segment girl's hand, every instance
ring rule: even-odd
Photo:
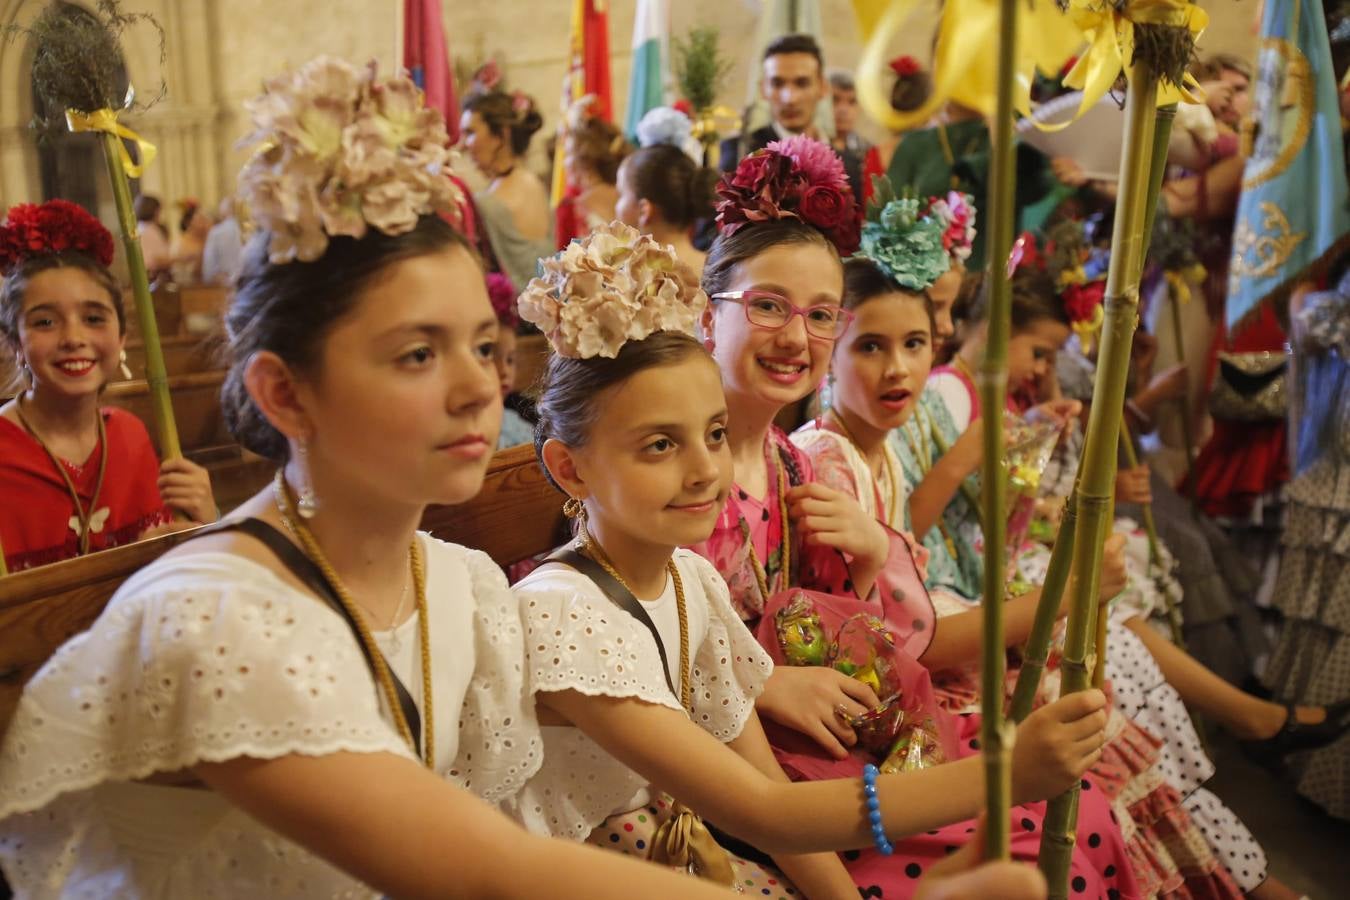
[[[829,547],[847,554],[862,565],[880,567],[889,553],[889,542],[885,530],[874,517],[868,515],[855,499],[842,492],[818,483],[809,483],[790,489],[787,495],[789,513],[798,526],[804,530],[806,544]]]
[[[185,458],[167,459],[161,465],[158,487],[163,503],[180,512],[193,522],[203,524],[214,522],[218,516],[208,473],[203,467]]]
[[[757,710],[771,720],[809,736],[834,757],[842,760],[857,741],[856,733],[844,716],[850,720],[880,705],[880,701],[870,687],[831,668],[820,666],[799,667],[779,666],[774,669],[755,705]]]
[[[1078,400],[1062,398],[1041,403],[1029,410],[1026,415],[1026,419],[1030,421],[1052,421],[1062,426],[1067,425],[1069,421],[1079,416],[1082,411],[1082,403]]]
[[[1141,464],[1132,468],[1123,468],[1117,470],[1115,489],[1116,501],[1121,503],[1142,504],[1151,503],[1150,471],[1147,464]]]
[[[1105,604],[1122,592],[1128,584],[1128,577],[1125,558],[1126,539],[1124,535],[1112,534],[1104,541],[1101,573],[1099,581],[1098,604]],[[1066,587],[1059,607],[1059,617],[1064,619],[1069,613],[1074,592],[1073,579]]]
[[[956,440],[952,445],[950,453],[955,455],[961,460],[963,469],[972,472],[980,466],[983,456],[983,439],[984,419],[980,417],[972,420],[967,428]]]
[[[1048,799],[1073,786],[1101,755],[1107,718],[1105,696],[1101,691],[1092,689],[1063,697],[1032,712],[1017,729],[1012,765],[1013,803],[1022,803]]]

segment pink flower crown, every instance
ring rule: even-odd
[[[841,160],[828,145],[805,136],[799,135],[769,145],[741,160],[735,172],[723,176],[718,186],[717,222],[721,233],[730,235],[746,225],[785,219],[796,219],[821,231],[835,245],[842,257],[853,253],[859,245],[860,224],[856,202]]]
[[[269,253],[272,263],[315,260],[324,254],[332,236],[364,237],[370,227],[392,236],[412,231],[421,216],[439,212],[458,222],[462,194],[451,180],[449,140],[441,112],[425,106],[423,94],[408,76],[377,79],[374,63],[361,70],[335,57],[319,57],[298,70],[268,80],[262,95],[246,103],[254,129],[238,145],[255,151],[239,174],[239,195],[258,227],[270,233]]]
[[[41,204],[19,204],[10,209],[0,230],[0,275],[7,274],[26,260],[34,257],[73,252],[84,254],[105,268],[112,263],[114,256],[114,242],[111,233],[93,216],[81,207],[66,200],[54,199]]]
[[[692,334],[708,299],[689,270],[678,261],[672,248],[660,243],[617,220],[599,228],[585,238],[574,240],[556,256],[539,261],[543,274],[531,280],[517,302],[521,318],[537,326],[547,336],[556,354],[568,358],[616,357],[625,343],[640,340],[660,331],[679,331]]]

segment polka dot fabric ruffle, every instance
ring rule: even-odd
[[[662,794],[654,797],[650,805],[634,811],[611,816],[593,831],[587,840],[590,844],[640,858],[647,858],[652,837],[660,826],[671,817],[672,803],[670,796]],[[798,900],[804,896],[776,869],[745,860],[733,854],[729,854],[736,880],[735,890],[748,897],[772,898],[770,900]]]

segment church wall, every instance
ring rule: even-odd
[[[190,195],[210,205],[230,190],[242,156],[232,145],[248,129],[242,102],[256,93],[265,77],[324,52],[360,62],[376,57],[386,69],[395,55],[398,0],[156,0],[125,0],[126,9],[153,13],[167,30],[168,54],[162,71],[169,88],[166,98],[149,111],[125,119],[161,148],[160,158],[147,173],[142,189],[159,195],[168,203]],[[472,62],[492,56],[501,60],[509,85],[534,95],[548,123],[534,144],[534,163],[542,172],[544,139],[557,120],[560,79],[566,63],[570,0],[445,0],[444,19],[452,57]],[[0,199],[7,203],[39,199],[37,157],[27,128],[30,50],[21,42],[0,47]],[[734,68],[725,80],[720,101],[739,110],[745,103],[752,69],[758,67],[742,49],[753,34],[760,3],[755,0],[678,0],[673,6],[673,34],[682,35],[698,23],[717,27]],[[1205,0],[1215,17],[1202,43],[1202,53],[1223,50],[1250,55],[1255,44],[1250,23],[1258,8],[1254,0]],[[827,65],[850,65],[861,50],[849,0],[820,0]],[[629,71],[634,0],[610,0],[610,45],[615,115],[622,117]],[[161,69],[153,36],[142,28],[127,36],[127,66],[142,94],[155,90]],[[927,58],[927,38],[937,3],[922,8],[893,50]],[[0,0],[0,26],[31,21],[46,0]],[[93,0],[73,0],[89,8]]]

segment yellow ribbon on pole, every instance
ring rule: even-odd
[[[1033,122],[1040,130],[1050,132],[1061,130],[1079,118],[1109,91],[1134,53],[1134,30],[1136,25],[1157,25],[1186,28],[1197,40],[1208,25],[1208,15],[1204,10],[1186,0],[1128,0],[1119,8],[1105,0],[1069,0],[1068,17],[1089,41],[1089,46],[1063,80],[1064,85],[1084,92],[1079,107],[1073,117],[1064,122],[1053,124]],[[1165,80],[1159,82],[1157,106],[1163,106],[1181,102],[1203,103],[1203,93],[1189,72],[1180,86]],[[1030,115],[1029,97],[1019,94],[1019,101],[1027,104],[1018,111]]]
[[[140,158],[140,163],[134,161],[122,140],[117,142],[120,153],[122,168],[129,178],[140,178],[145,168],[149,166],[157,154],[157,147],[117,121],[117,113],[108,107],[89,113],[71,109],[66,111],[68,130],[73,133],[86,132],[104,132],[133,141],[137,146]]]
[[[1185,306],[1192,298],[1191,284],[1197,284],[1206,277],[1207,271],[1201,264],[1196,263],[1182,270],[1164,270],[1164,278],[1172,293],[1180,305]]]

